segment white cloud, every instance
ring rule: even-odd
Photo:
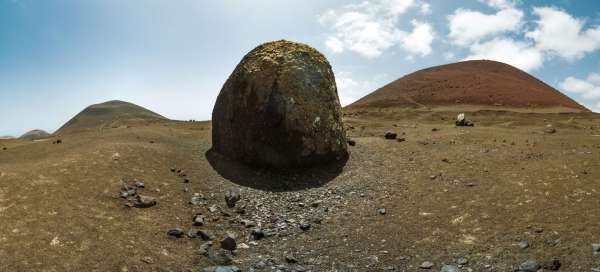
[[[600,85],[596,80],[597,74],[590,74],[586,80],[580,79],[573,77],[568,77],[559,84],[559,87],[567,92],[582,95],[580,96],[586,99],[591,99],[593,100],[600,99]]]
[[[420,10],[421,14],[426,15],[427,15],[431,14],[432,10],[431,12],[431,5],[428,3],[422,3],[420,7]]]
[[[581,97],[583,101],[582,102],[591,110],[596,112],[600,112],[600,74],[594,73],[590,73],[586,79],[581,79],[574,77],[568,77],[559,83],[559,88],[568,93],[575,94]]]
[[[404,37],[402,40],[402,43],[405,50],[414,54],[420,54],[421,56],[425,56],[430,54],[432,50],[431,44],[432,44],[435,35],[432,27],[428,24],[414,20],[410,23],[412,23],[414,27],[412,32]]]
[[[539,18],[536,22],[537,28],[530,32],[526,33],[526,37],[533,39],[536,43],[536,47],[570,60],[582,58],[585,54],[600,49],[600,26],[596,26],[584,30],[584,21],[573,17],[564,11],[551,7],[535,7],[534,12]]]
[[[499,9],[503,9],[514,8],[516,5],[515,1],[505,0],[478,0],[481,2],[491,7]]]
[[[340,72],[336,74],[336,83],[340,100],[341,106],[346,106],[354,102],[369,93],[373,91],[377,88],[381,87],[387,78],[387,75],[383,74],[382,75],[378,75],[369,80],[360,80],[353,78],[353,74],[349,72]]]
[[[523,12],[517,9],[510,7],[506,7],[493,14],[484,14],[482,12],[458,8],[452,15],[448,16],[450,32],[448,36],[453,43],[463,46],[467,46],[475,42],[478,42],[485,38],[495,35],[519,30],[522,25]],[[505,7],[499,4],[493,4],[500,6]],[[498,3],[503,1],[494,1]]]
[[[397,45],[410,53],[423,56],[430,53],[434,34],[432,28],[429,24],[420,22],[413,22],[413,29],[409,31],[402,30],[397,26],[401,16],[409,9],[417,6],[417,1],[411,0],[376,0],[372,1],[365,1],[356,5],[348,5],[338,10],[330,10],[320,17],[319,21],[331,28],[332,32],[327,38],[325,44],[333,53],[341,53],[347,50],[357,53],[368,58],[374,58],[379,56],[388,49]]]
[[[589,81],[595,84],[600,85],[600,74],[596,73],[590,73],[590,75],[588,77],[588,81]]]
[[[470,47],[471,55],[465,58],[469,60],[476,59],[485,59],[494,60],[510,64],[520,69],[527,71],[534,70],[542,66],[544,60],[542,52],[526,42],[522,42],[507,38],[495,38],[495,39],[482,43],[475,43]]]

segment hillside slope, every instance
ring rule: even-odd
[[[69,132],[92,129],[98,129],[122,126],[138,122],[154,121],[161,120],[167,120],[166,118],[154,112],[134,104],[127,102],[115,100],[89,106],[66,123],[55,133],[58,134]]]
[[[27,140],[34,140],[46,138],[51,136],[52,135],[47,132],[42,130],[37,129],[27,132],[18,138],[20,139]]]
[[[388,108],[392,107],[415,108],[424,108],[454,106],[475,106],[488,109],[492,107],[506,109],[552,109],[559,112],[584,111],[588,110],[557,90],[534,77],[514,67],[500,62],[484,60],[475,60],[455,63],[424,69],[405,76],[379,89],[348,106],[346,110],[353,110],[371,108]]]

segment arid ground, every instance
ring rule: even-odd
[[[159,122],[61,135],[62,144],[51,144],[55,139],[35,141],[0,140],[0,271],[198,271],[219,261],[219,240],[228,232],[236,233],[238,246],[232,261],[244,271],[427,271],[418,267],[427,261],[433,263],[432,271],[439,271],[442,265],[460,262],[463,271],[511,271],[529,258],[543,264],[558,258],[561,264],[560,271],[587,271],[600,266],[600,257],[593,254],[591,245],[600,241],[600,117],[591,113],[569,114],[530,114],[486,111],[467,114],[476,127],[454,127],[455,112],[399,112],[346,114],[345,120],[349,136],[356,142],[347,163],[292,173],[274,173],[248,169],[211,154],[211,126],[209,122]],[[123,183],[134,179],[144,181],[145,187],[138,192],[157,199],[158,205],[146,209],[126,207],[119,195]],[[201,252],[202,239],[166,235],[173,228],[205,230],[215,242],[206,255]],[[228,208],[224,200],[224,191],[239,188],[242,196],[235,208]],[[192,227],[192,217],[199,212],[206,218],[203,226]],[[251,233],[258,226],[269,235],[261,240],[253,239]],[[383,139],[385,131],[395,131],[404,141]],[[172,172],[171,168],[184,170],[186,176]],[[547,133],[549,123],[556,133]],[[189,204],[196,192],[196,204]]]

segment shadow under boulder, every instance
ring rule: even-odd
[[[211,149],[205,153],[206,158],[216,172],[226,179],[239,185],[256,189],[267,191],[279,192],[290,191],[298,191],[307,189],[320,187],[326,184],[341,174],[348,158],[347,156],[342,159],[326,165],[307,168],[279,169],[269,168],[254,168],[228,158]]]

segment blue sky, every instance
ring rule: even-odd
[[[52,132],[88,105],[115,99],[130,101],[174,119],[209,119],[215,99],[222,85],[236,65],[249,50],[266,41],[285,39],[307,43],[324,53],[330,61],[336,74],[341,101],[346,104],[397,78],[421,68],[473,58],[493,59],[509,63],[527,71],[560,90],[593,110],[600,111],[600,1],[565,0],[551,1],[472,0],[452,1],[417,0],[301,1],[265,0],[244,1],[94,0],[0,0],[0,134],[17,136],[31,129],[40,128]]]

